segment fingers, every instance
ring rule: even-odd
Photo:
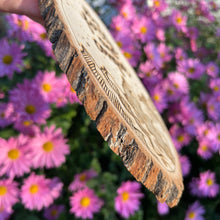
[[[25,15],[29,17],[35,21],[41,23],[42,25],[43,21],[41,17],[38,1],[39,0],[0,0],[0,11],[5,12],[14,13],[22,15]]]

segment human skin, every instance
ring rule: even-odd
[[[9,13],[13,13],[23,15],[25,15],[29,17],[35,21],[41,23],[42,25],[43,21],[41,17],[38,0],[0,0],[0,12]]]

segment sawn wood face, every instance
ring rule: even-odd
[[[83,0],[40,0],[41,11],[50,40],[53,44],[53,50],[60,67],[66,74],[72,86],[76,91],[78,96],[92,120],[96,120],[97,128],[103,137],[108,142],[111,149],[122,158],[124,164],[136,179],[144,184],[150,190],[154,193],[159,201],[165,202],[171,207],[177,204],[181,196],[183,190],[182,175],[177,153],[162,119],[151,100],[149,95],[132,68],[128,63],[122,54],[106,28],[88,4]]]

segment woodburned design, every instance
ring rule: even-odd
[[[175,160],[175,150],[166,128],[159,114],[155,108],[148,94],[136,75],[136,74],[127,62],[110,36],[105,34],[107,31],[103,24],[96,19],[96,15],[84,1],[76,0],[62,0],[57,2],[70,27],[69,31],[73,38],[73,43],[81,52],[92,73],[91,76],[99,85],[107,98],[113,105],[115,109],[132,130],[140,144],[139,145],[146,153],[150,153],[168,172],[175,172],[176,167]]]

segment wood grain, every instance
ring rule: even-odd
[[[128,63],[122,54],[106,28],[95,13],[84,0],[40,0],[41,13],[45,23],[49,38],[53,45],[54,54],[61,68],[66,74],[72,86],[76,91],[79,98],[91,119],[96,121],[97,128],[112,150],[121,157],[125,166],[136,179],[141,182],[151,191],[152,191],[160,202],[165,202],[171,207],[177,205],[183,190],[182,175],[177,153],[162,119],[151,100],[149,95],[132,68]]]

